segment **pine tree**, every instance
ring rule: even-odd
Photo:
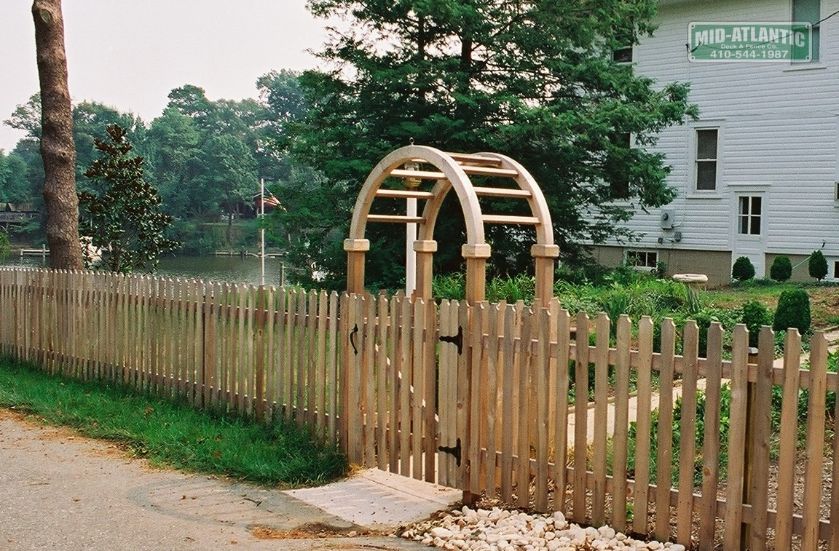
[[[116,124],[107,127],[108,141],[96,139],[95,146],[101,156],[93,162],[85,174],[94,184],[96,190],[79,193],[81,234],[95,248],[101,249],[105,253],[104,262],[110,271],[126,273],[139,269],[155,269],[160,255],[175,249],[178,243],[166,237],[165,232],[171,223],[171,217],[161,212],[161,200],[156,188],[144,179],[144,158],[132,154],[132,146],[126,138],[126,130]]]

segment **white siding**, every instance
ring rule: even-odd
[[[679,192],[676,200],[665,208],[673,211],[682,239],[680,243],[665,242],[667,249],[736,250],[736,193],[742,190],[764,193],[763,247],[766,252],[807,254],[826,242],[825,255],[839,258],[839,207],[833,199],[839,172],[839,15],[822,24],[820,61],[810,64],[768,63],[688,63],[687,58],[687,31],[690,21],[790,21],[791,0],[725,1],[666,1],[660,6],[657,33],[635,48],[636,72],[653,78],[660,84],[676,81],[691,83],[691,101],[699,105],[701,120],[663,130],[655,150],[664,153],[672,171],[667,182]],[[693,133],[696,126],[720,126],[717,194],[701,195],[693,191]],[[659,229],[660,211],[653,210],[648,214],[639,212],[627,226],[644,235],[639,246],[656,247],[658,237],[671,238],[675,232]],[[823,17],[839,9],[839,0],[822,0]]]

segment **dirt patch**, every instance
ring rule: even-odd
[[[357,527],[342,528],[323,523],[307,523],[293,529],[277,529],[261,525],[257,525],[249,527],[249,531],[255,538],[263,540],[315,539],[338,538],[344,537],[349,538],[353,538],[361,536],[367,536],[386,535],[384,533],[361,529]]]

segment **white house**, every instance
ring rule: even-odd
[[[829,278],[839,278],[839,64],[839,0],[723,0],[717,1],[661,0],[656,33],[631,50],[631,61],[637,71],[663,84],[671,81],[691,82],[691,101],[700,107],[700,119],[662,131],[656,150],[664,153],[672,170],[667,182],[679,192],[677,198],[666,207],[636,214],[627,226],[642,235],[640,242],[630,245],[611,243],[594,248],[600,263],[615,265],[628,257],[650,268],[660,261],[667,264],[669,272],[699,272],[708,274],[713,282],[729,281],[732,263],[739,256],[750,257],[759,277],[767,274],[775,256],[788,255],[796,266],[814,250],[822,249],[829,262]],[[809,62],[689,62],[689,24],[707,22],[822,21],[813,30],[813,60]],[[806,261],[794,271],[794,277],[807,278],[807,266]],[[629,51],[618,53],[628,61]]]

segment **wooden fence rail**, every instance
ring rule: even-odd
[[[572,316],[555,301],[542,310],[516,304],[411,301],[403,296],[342,295],[292,289],[85,272],[0,269],[0,353],[40,364],[46,370],[85,379],[104,378],[170,397],[183,397],[198,407],[224,408],[267,421],[283,418],[312,425],[328,440],[342,446],[351,462],[462,489],[467,500],[482,496],[541,511],[561,510],[572,520],[670,540],[701,549],[839,549],[839,532],[832,529],[839,514],[839,493],[823,482],[839,477],[839,439],[834,438],[837,378],[828,368],[827,342],[820,332],[811,337],[809,360],[802,361],[800,335],[793,329],[785,337],[783,367],[774,367],[775,337],[769,327],[761,330],[757,356],[749,356],[747,328],[738,325],[729,337],[717,322],[702,330],[692,321],[678,328],[668,319],[657,329],[650,318]]]

